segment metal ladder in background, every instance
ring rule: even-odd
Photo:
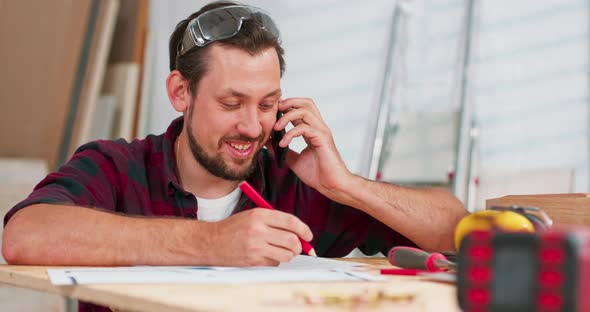
[[[473,107],[468,99],[469,93],[470,65],[473,31],[473,20],[475,5],[475,0],[466,0],[463,34],[461,45],[461,52],[457,79],[460,83],[457,92],[457,99],[459,110],[459,124],[457,132],[457,139],[452,184],[452,193],[461,200],[470,211],[474,210],[475,187],[477,183],[477,174],[474,169],[477,146],[478,130],[474,118]],[[369,134],[369,141],[372,141],[372,145],[368,152],[368,165],[361,169],[361,174],[366,178],[379,180],[384,164],[387,159],[388,149],[397,131],[397,125],[390,122],[395,111],[392,97],[394,89],[394,71],[396,67],[396,53],[399,48],[398,38],[400,27],[409,13],[404,1],[398,1],[394,8],[391,23],[389,42],[378,105],[373,132]]]

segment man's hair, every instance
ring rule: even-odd
[[[284,51],[280,44],[279,39],[261,27],[260,23],[254,20],[245,20],[240,30],[235,36],[225,39],[212,42],[203,47],[194,47],[181,56],[178,56],[178,50],[188,24],[191,20],[204,13],[213,9],[233,5],[239,5],[239,3],[228,1],[216,1],[205,6],[185,19],[178,23],[170,38],[169,46],[170,64],[170,70],[178,70],[189,83],[189,90],[194,97],[199,83],[208,70],[207,61],[211,47],[216,44],[228,46],[240,49],[247,52],[251,55],[255,55],[269,48],[274,48],[278,56],[280,67],[281,77],[285,70]]]

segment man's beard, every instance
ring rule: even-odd
[[[195,160],[209,172],[213,175],[226,180],[242,181],[249,177],[254,171],[256,167],[256,157],[252,157],[248,166],[242,170],[231,170],[223,159],[221,153],[217,153],[212,156],[208,155],[193,135],[192,126],[192,109],[189,113],[189,117],[187,131],[189,146]],[[218,148],[221,148],[222,142],[231,139],[254,143],[262,141],[263,135],[262,132],[258,138],[251,138],[242,136],[229,138],[221,138]],[[240,159],[236,161],[238,164],[242,164],[248,161],[247,159]]]

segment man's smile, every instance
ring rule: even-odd
[[[227,149],[232,157],[241,159],[248,158],[252,155],[255,145],[253,142],[233,141],[226,141],[226,145]]]

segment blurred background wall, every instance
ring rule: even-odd
[[[535,193],[588,192],[590,148],[590,0],[420,0],[408,1],[376,0],[272,1],[243,1],[267,9],[280,27],[288,68],[281,84],[285,97],[312,97],[332,131],[340,152],[350,170],[368,177],[411,186],[436,185],[455,191],[471,211],[483,208],[485,199],[510,194]],[[0,4],[0,180],[2,214],[30,192],[37,179],[67,160],[76,147],[90,140],[124,137],[129,140],[163,132],[176,115],[165,94],[165,79],[168,73],[168,39],[175,25],[208,1],[122,0],[76,0],[34,1],[4,0]],[[30,312],[51,306],[60,311],[65,306],[59,297],[51,304],[39,299]],[[16,308],[22,300],[12,294],[4,296],[0,287],[0,306],[12,298]],[[299,151],[304,145],[300,139],[290,147]],[[36,179],[20,179],[25,175]]]
[[[300,96],[313,98],[331,129],[342,157],[353,172],[366,175],[381,93],[388,49],[393,44],[394,51],[391,69],[395,74],[388,88],[393,92],[387,104],[391,107],[390,119],[396,133],[388,141],[389,156],[381,159],[381,175],[384,180],[412,185],[436,184],[449,187],[456,163],[461,102],[460,93],[465,88],[465,102],[471,107],[472,125],[477,134],[471,165],[472,209],[481,208],[485,198],[511,192],[504,186],[511,185],[512,192],[588,192],[589,127],[589,22],[590,0],[562,0],[476,1],[454,0],[394,1],[279,1],[245,1],[269,10],[279,23],[286,52],[287,70],[283,80],[285,97]],[[175,24],[207,1],[151,1],[150,27],[153,31],[154,55],[149,126],[150,132],[162,132],[176,114],[169,105],[163,86],[168,71],[166,41]],[[402,12],[397,24],[392,22],[395,8]],[[465,55],[465,36],[469,36],[470,56]],[[465,21],[469,14],[473,20],[469,30]],[[462,70],[467,73],[466,84],[462,86]],[[466,57],[470,59],[468,69],[462,66]],[[291,147],[301,150],[301,142]],[[391,43],[391,31],[396,37]]]

